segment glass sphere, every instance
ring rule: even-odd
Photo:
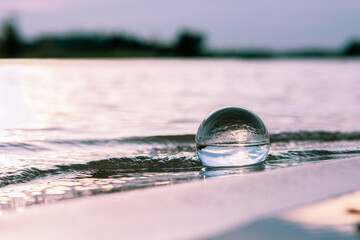
[[[262,120],[255,114],[245,109],[234,107],[227,107],[218,110],[210,114],[200,125],[196,135],[196,144],[197,154],[205,167],[234,167],[255,164],[265,160],[268,154],[270,145],[269,134]]]

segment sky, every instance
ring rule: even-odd
[[[15,13],[24,36],[30,38],[40,34],[53,33],[61,33],[80,30],[84,31],[123,32],[162,41],[171,41],[179,30],[186,28],[203,32],[207,37],[207,46],[221,48],[234,48],[257,47],[277,49],[288,49],[308,47],[320,47],[337,48],[343,46],[349,39],[360,38],[360,0],[354,0],[0,0],[0,20]]]

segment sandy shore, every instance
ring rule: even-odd
[[[201,239],[223,233],[257,219],[299,206],[329,198],[360,189],[360,157],[355,158],[324,162],[303,166],[280,169],[266,172],[259,172],[236,177],[223,178],[127,192],[117,193],[60,202],[55,204],[35,206],[27,209],[23,212],[6,212],[0,218],[0,239],[170,239]]]

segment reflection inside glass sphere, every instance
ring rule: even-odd
[[[196,135],[196,147],[198,155],[205,167],[233,167],[249,165],[261,162],[265,160],[269,151],[270,144],[268,132],[262,120],[255,114],[245,109],[233,107],[226,107],[218,110],[214,112],[202,122]]]

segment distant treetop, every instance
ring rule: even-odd
[[[344,49],[344,55],[349,56],[360,56],[360,39],[358,40],[353,40],[351,41],[347,44],[346,45]]]
[[[180,56],[201,56],[203,53],[203,45],[205,38],[203,34],[196,32],[188,30],[183,30],[178,34],[174,45],[174,49],[176,53]]]
[[[0,51],[1,49],[1,55],[6,58],[9,58],[18,57],[21,52],[22,45],[22,40],[20,36],[20,32],[19,32],[15,18],[12,17],[7,19],[3,22],[2,29],[2,35],[0,44],[1,46]]]

